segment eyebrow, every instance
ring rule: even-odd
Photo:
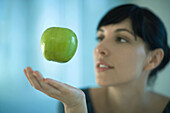
[[[134,36],[134,35],[130,30],[123,28],[119,29],[115,29],[117,30],[114,32],[118,32],[125,31],[129,33]]]
[[[127,32],[133,36],[134,36],[135,40],[137,39],[136,36],[137,35],[133,35],[135,34],[129,30],[125,28],[121,28],[117,29],[113,32],[119,32],[123,31]],[[104,32],[104,30],[102,29],[98,29],[98,31]]]

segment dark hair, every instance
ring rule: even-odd
[[[154,78],[156,79],[157,72],[163,69],[168,63],[170,59],[170,49],[168,45],[167,38],[167,33],[164,25],[162,21],[153,13],[148,9],[143,7],[140,7],[136,5],[132,4],[124,4],[126,5],[121,5],[117,7],[110,10],[101,20],[98,25],[97,30],[102,26],[108,25],[111,24],[115,24],[120,22],[128,18],[130,18],[131,22],[132,22],[132,26],[135,36],[137,35],[137,36],[141,37],[148,47],[149,50],[153,50],[158,48],[162,48],[164,52],[164,56],[163,60],[159,66],[152,70],[149,76],[149,80],[148,82],[149,84],[151,80],[154,80],[150,78]]]

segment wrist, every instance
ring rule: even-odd
[[[70,105],[72,106],[69,105],[65,105],[64,103],[65,108],[65,112],[68,113],[87,113],[87,109],[85,95],[83,99],[82,98],[80,102],[75,104],[76,105]]]

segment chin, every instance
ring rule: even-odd
[[[107,87],[111,86],[111,85],[104,81],[98,80],[96,80],[96,83],[101,87]]]
[[[96,80],[96,83],[101,87],[111,87],[109,86],[118,87],[123,85],[127,85],[128,82],[116,83],[111,82],[113,83],[106,82],[108,81]]]

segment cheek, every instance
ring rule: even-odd
[[[143,46],[138,48],[137,47],[136,51],[133,56],[134,56],[135,61],[136,63],[135,62],[136,66],[137,67],[141,69],[143,69],[145,62],[146,56],[146,52],[144,47]],[[135,56],[136,56],[136,57],[135,58]]]
[[[122,55],[116,56],[120,58],[119,59],[117,63],[118,67],[119,68],[121,68],[117,71],[119,71],[119,73],[125,74],[129,76],[135,76],[139,74],[139,72],[140,74],[143,68],[146,55],[145,53],[145,49],[143,47],[139,47],[135,49],[131,49],[127,50],[126,48],[126,51],[122,51],[120,54],[122,53]]]

